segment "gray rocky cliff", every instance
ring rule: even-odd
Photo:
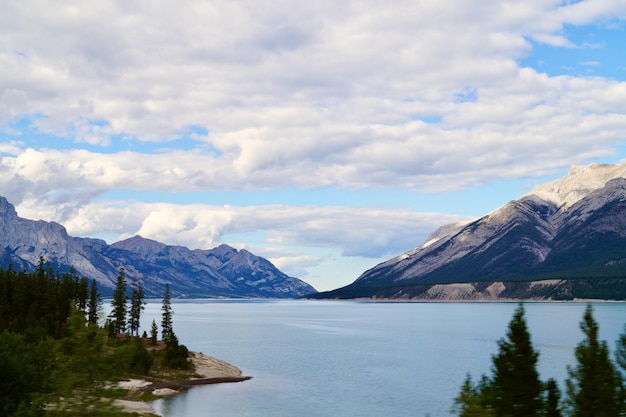
[[[569,279],[601,279],[626,278],[626,232],[626,165],[604,165],[592,164],[585,167],[574,167],[566,177],[547,183],[476,220],[465,224],[446,225],[433,233],[423,245],[380,264],[365,272],[352,284],[329,295],[344,294],[370,297],[383,293],[390,298],[406,298],[406,292],[401,288],[413,285],[419,294],[416,298],[429,299],[427,289],[437,285],[468,284],[460,287],[440,287],[440,295],[452,288],[461,288],[468,291],[452,291],[455,295],[450,297],[490,297],[483,295],[481,281],[490,285],[499,282],[510,289],[515,287],[518,295],[522,294],[521,287],[506,282],[532,282],[544,280],[561,283]],[[536,291],[535,287],[526,287],[525,291]],[[469,291],[467,285],[475,286],[475,290]]]
[[[97,281],[105,295],[113,287],[120,268],[124,267],[129,280],[134,279],[142,282],[148,296],[161,296],[166,283],[170,284],[172,295],[179,297],[240,297],[295,298],[317,292],[314,288],[300,279],[287,276],[267,260],[244,250],[239,251],[226,245],[208,250],[192,250],[185,247],[168,245],[138,236],[109,245],[102,240],[69,236],[63,226],[54,222],[36,221],[20,218],[13,207],[4,197],[0,197],[0,267],[6,268],[10,265],[15,269],[34,270],[41,257],[59,270],[74,268],[78,274]]]

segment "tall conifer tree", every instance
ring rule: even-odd
[[[129,318],[129,326],[131,335],[139,335],[139,331],[141,314],[144,309],[144,301],[145,294],[142,283],[135,278],[133,278],[132,283],[132,287],[131,304]]]
[[[165,343],[169,345],[176,340],[173,330],[173,319],[172,317],[173,313],[171,305],[170,290],[169,283],[167,283],[165,287],[163,300],[162,303],[162,320],[161,324],[162,332],[162,338]]]
[[[94,326],[98,324],[99,315],[99,311],[101,302],[100,295],[97,288],[97,284],[95,280],[91,280],[90,293],[88,305],[88,312],[87,317],[89,326]]]
[[[80,311],[86,312],[89,295],[89,289],[88,282],[87,278],[83,277],[78,277],[73,267],[71,267],[69,275],[71,279],[77,282],[76,294],[77,306]]]
[[[543,389],[536,367],[538,359],[538,353],[534,350],[524,317],[524,306],[520,304],[509,325],[506,339],[502,339],[498,342],[499,350],[498,354],[493,357],[493,373],[492,386],[494,406],[497,416],[520,417],[530,417],[539,415],[542,411],[543,405],[542,397]]]
[[[561,417],[560,392],[556,380],[551,378],[547,381],[546,386],[545,417]]]
[[[575,354],[577,363],[575,367],[568,366],[569,377],[567,381],[567,403],[569,407],[569,416],[574,417],[618,417],[622,408],[620,390],[621,383],[619,375],[610,359],[609,352],[606,342],[598,340],[598,332],[599,328],[593,317],[591,305],[587,305],[580,327],[586,338],[576,347]]]
[[[150,336],[152,345],[156,345],[157,344],[158,336],[158,328],[156,323],[154,319],[153,319],[151,327],[151,331]]]
[[[126,303],[128,298],[126,292],[127,287],[124,268],[120,268],[116,283],[116,287],[113,293],[111,319],[112,317],[111,323],[113,328],[114,334],[124,333],[126,330],[126,320],[127,308]]]
[[[462,386],[459,394],[455,399],[451,412],[456,414],[460,417],[486,417],[495,416],[495,411],[490,404],[488,392],[489,392],[488,386],[490,383],[484,374],[482,379],[478,384],[474,384],[469,373]]]
[[[481,416],[522,417],[535,417],[543,414],[545,410],[543,398],[543,392],[544,388],[536,369],[538,354],[532,346],[530,337],[524,317],[524,307],[520,304],[509,325],[506,337],[498,341],[499,352],[492,357],[492,377],[483,376],[477,385],[473,385],[469,376],[466,379],[459,395],[456,399],[453,409],[460,417]]]
[[[622,380],[626,379],[626,325],[623,332],[616,343],[616,350],[615,355],[616,363],[619,369],[622,374]]]

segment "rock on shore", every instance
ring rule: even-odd
[[[139,379],[133,379],[118,382],[117,387],[129,390],[129,397],[144,392],[149,392],[159,397],[177,394],[182,390],[191,386],[231,382],[241,382],[252,378],[251,377],[242,375],[242,371],[238,368],[228,363],[202,353],[194,352],[190,352],[189,356],[193,366],[193,376],[187,379],[167,380],[155,383]],[[136,400],[129,400],[116,400],[114,403],[128,413],[137,413],[141,415],[156,415],[155,410],[147,403]]]

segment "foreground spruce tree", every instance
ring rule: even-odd
[[[476,385],[467,377],[451,411],[461,417],[497,415],[502,416],[591,417],[614,417],[626,415],[626,388],[624,384],[626,376],[626,330],[617,342],[616,364],[612,363],[606,342],[598,340],[598,325],[594,319],[591,305],[587,305],[580,327],[585,337],[575,350],[576,365],[567,367],[569,376],[566,382],[567,390],[565,400],[561,403],[559,387],[554,379],[548,380],[543,389],[535,369],[538,356],[531,347],[529,335],[523,317],[523,310],[521,304],[508,328],[507,339],[498,341],[499,353],[493,357],[492,378],[483,376],[482,380]],[[542,396],[542,389],[546,392]]]
[[[545,411],[544,415],[547,417],[562,417],[561,411],[560,396],[561,395],[556,380],[550,377],[546,384],[546,392]]]
[[[543,385],[540,380],[536,367],[538,359],[538,353],[534,350],[524,317],[524,306],[520,304],[509,325],[506,339],[502,339],[498,342],[499,350],[498,354],[493,357],[493,375],[491,388],[493,397],[493,406],[497,416],[522,417],[532,417],[541,414],[543,406],[542,397]]]
[[[623,332],[620,337],[616,343],[616,348],[615,357],[616,363],[622,375],[622,379],[626,379],[626,325]]]
[[[495,411],[491,406],[490,397],[488,394],[488,388],[490,384],[486,376],[483,375],[482,379],[478,384],[474,384],[470,375],[468,374],[462,386],[459,394],[456,398],[451,411],[461,417],[482,417],[495,416]]]
[[[543,385],[539,379],[539,375],[537,371],[537,362],[539,354],[533,349],[524,317],[524,308],[521,303],[514,314],[508,329],[506,338],[498,341],[498,354],[493,357],[493,377],[491,381],[491,387],[493,406],[496,416],[525,417],[532,417],[540,414],[543,407],[542,397]]]
[[[622,409],[621,379],[610,359],[609,350],[605,341],[598,341],[598,326],[593,317],[591,305],[587,305],[580,327],[586,338],[576,347],[575,354],[577,362],[576,367],[568,367],[569,377],[567,381],[567,403],[570,417],[618,417]]]
[[[543,396],[544,387],[539,377],[536,367],[538,359],[538,353],[534,350],[524,317],[524,309],[521,303],[515,312],[507,332],[507,337],[498,341],[499,352],[492,357],[492,377],[483,376],[482,380],[474,387],[469,376],[466,379],[459,395],[456,399],[453,411],[457,413],[462,417],[492,415],[505,417],[532,417],[542,415],[545,411]]]

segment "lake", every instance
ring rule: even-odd
[[[165,417],[233,417],[296,416],[309,417],[450,416],[450,409],[468,371],[476,380],[482,373],[490,374],[491,357],[497,350],[497,340],[504,337],[517,303],[373,303],[342,301],[321,301],[187,300],[173,302],[174,330],[180,341],[190,349],[208,354],[231,363],[254,378],[246,382],[195,387],[179,395],[154,402],[155,410]],[[586,303],[525,303],[526,318],[535,348],[540,352],[539,370],[543,380],[554,376],[563,392],[567,365],[574,363],[573,349],[583,338],[579,325]],[[612,351],[626,321],[626,303],[594,303],[594,316],[600,326],[600,337],[607,341]],[[153,317],[160,324],[160,299],[147,303],[141,325],[148,333]]]

